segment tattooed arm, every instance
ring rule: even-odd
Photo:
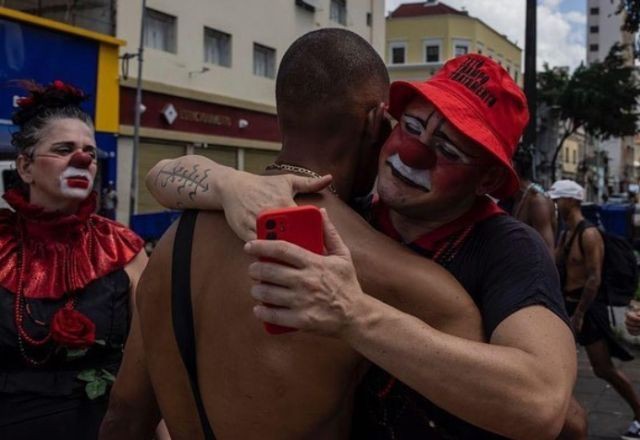
[[[239,237],[246,241],[255,238],[255,219],[260,211],[269,208],[295,206],[293,198],[296,194],[320,191],[330,183],[332,177],[326,176],[320,179],[290,175],[259,176],[221,165],[205,157],[196,155],[188,155],[179,158],[162,160],[151,169],[146,178],[146,186],[157,201],[167,208],[181,209],[224,210],[229,224]]]

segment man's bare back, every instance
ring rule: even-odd
[[[337,340],[297,332],[278,336],[269,335],[252,313],[255,302],[249,294],[251,282],[247,274],[251,259],[242,251],[243,244],[228,227],[223,213],[201,212],[198,217],[194,235],[191,282],[200,388],[209,421],[217,438],[244,438],[276,439],[323,438],[332,439],[347,438],[350,429],[353,391],[367,365],[360,355]],[[343,232],[351,231],[354,243],[354,260],[369,269],[362,280],[363,285],[375,285],[379,296],[448,332],[476,340],[481,339],[479,315],[472,302],[453,278],[441,268],[375,232],[336,198],[331,196],[324,201]],[[200,438],[200,423],[186,372],[179,355],[171,323],[171,255],[176,226],[167,232],[154,251],[140,284],[138,299],[141,326],[147,365],[158,404],[174,440]],[[430,279],[438,279],[443,293],[441,299],[423,293]],[[389,260],[398,263],[397,274],[381,271],[378,260],[389,266]],[[376,252],[367,247],[375,238],[380,242]],[[394,285],[406,286],[402,296]]]
[[[252,260],[242,251],[242,243],[228,227],[223,213],[199,213],[195,229],[192,256],[192,296],[199,368],[199,384],[211,426],[218,438],[297,438],[344,438],[348,435],[351,397],[356,381],[353,377],[362,358],[345,344],[333,339],[313,336],[299,332],[278,336],[269,335],[251,312],[255,302],[248,293],[251,285],[246,269]],[[172,434],[181,438],[199,438],[199,423],[187,376],[178,352],[171,326],[165,324],[171,320],[170,281],[171,251],[174,235],[173,230],[156,249],[140,294],[141,322],[149,371],[159,405]]]

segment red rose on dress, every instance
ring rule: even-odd
[[[95,324],[87,317],[83,314],[75,310],[63,307],[54,314],[51,323],[51,338],[58,344],[70,348],[86,348],[95,343]]]

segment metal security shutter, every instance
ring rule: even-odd
[[[152,196],[148,191],[145,184],[145,178],[150,169],[162,159],[175,158],[185,154],[185,145],[179,144],[170,145],[164,144],[141,143],[138,158],[138,185],[137,212],[141,213],[156,212],[166,210]]]
[[[273,151],[250,149],[245,149],[244,158],[244,171],[256,174],[263,174],[266,166],[273,163],[279,152],[277,151]]]
[[[193,151],[194,154],[204,156],[216,162],[216,163],[234,168],[237,168],[237,149],[232,147],[216,146],[208,145],[207,148],[195,148]]]

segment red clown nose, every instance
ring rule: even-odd
[[[407,135],[400,129],[401,142],[398,146],[397,151],[402,162],[411,168],[420,169],[431,169],[436,165],[437,157],[433,148],[427,146],[416,139]]]
[[[93,161],[93,157],[89,154],[81,151],[76,151],[71,157],[69,162],[69,166],[75,167],[81,169],[89,167]]]

